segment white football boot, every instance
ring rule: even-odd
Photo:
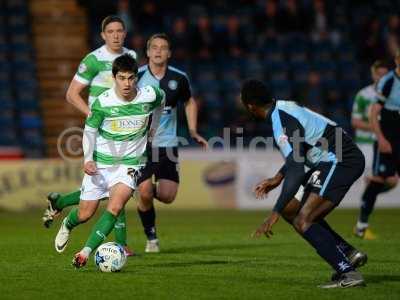
[[[61,224],[61,226],[56,236],[55,241],[55,248],[58,253],[62,253],[65,249],[68,243],[71,230],[68,229],[66,225],[67,218],[64,218],[64,219]]]
[[[155,240],[147,240],[145,251],[147,253],[158,253],[160,252],[159,241],[158,239],[153,239]]]

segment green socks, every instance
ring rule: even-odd
[[[79,190],[66,194],[64,194],[59,197],[56,202],[56,205],[57,209],[61,210],[69,206],[78,205],[80,201],[80,194],[81,194],[80,190]]]
[[[90,235],[84,247],[88,247],[92,250],[96,249],[106,238],[110,233],[114,227],[117,220],[117,219],[113,214],[106,210],[102,215],[94,226]]]
[[[114,228],[115,232],[115,241],[119,244],[123,246],[127,246],[126,218],[125,209],[123,209],[118,217]],[[56,202],[56,207],[61,210],[65,208],[70,206],[79,205],[81,192],[79,190],[66,194],[60,195]],[[66,226],[71,230],[78,225],[82,223],[78,218],[78,208],[73,208],[70,212],[67,217],[67,221]]]
[[[114,227],[115,239],[116,243],[121,244],[119,245],[126,246],[127,244],[127,237],[126,224],[126,220],[125,207],[120,213],[118,217]]]
[[[77,226],[83,222],[81,222],[79,221],[78,214],[78,208],[76,207],[71,210],[66,218],[66,224],[65,224],[68,229],[71,230]]]

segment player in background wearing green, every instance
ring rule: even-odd
[[[365,148],[373,146],[373,153],[372,176],[368,177],[368,182],[364,192],[361,198],[360,212],[357,223],[353,230],[355,236],[368,240],[372,240],[376,238],[375,234],[368,228],[368,221],[374,207],[378,194],[385,192],[395,187],[397,183],[397,177],[392,175],[390,177],[387,173],[387,168],[382,165],[383,161],[379,156],[378,145],[369,120],[369,112],[372,104],[378,100],[378,94],[376,90],[376,85],[381,78],[388,73],[389,67],[382,61],[377,60],[371,67],[371,75],[373,83],[365,87],[358,92],[355,98],[352,114],[352,125],[356,132],[356,141],[360,147],[365,149],[365,151],[370,150]]]
[[[112,87],[113,83],[111,69],[114,59],[122,54],[128,53],[136,59],[136,53],[132,50],[123,47],[126,34],[124,22],[118,16],[108,16],[102,21],[101,30],[101,35],[106,44],[88,54],[81,62],[77,72],[70,84],[66,96],[67,101],[73,105],[87,117],[90,113],[90,109],[96,97],[106,90]],[[67,194],[50,193],[48,197],[48,206],[43,217],[44,225],[49,228],[55,218],[64,208],[79,204],[81,191],[77,190]],[[125,254],[129,256],[134,254],[127,246],[126,221],[125,211],[123,210],[118,218],[115,228],[115,236],[116,242],[124,246]],[[88,105],[80,94],[87,88],[89,89],[89,94]],[[65,245],[55,245],[56,250],[60,252],[64,251]],[[77,215],[79,209],[73,208],[69,214]],[[87,205],[97,205],[88,201]],[[83,215],[82,218],[89,217]]]
[[[63,242],[68,242],[69,233],[73,228],[86,221],[95,213],[100,199],[109,196],[109,200],[105,211],[94,226],[92,231],[83,249],[74,256],[73,265],[79,268],[85,265],[89,256],[104,240],[115,226],[120,213],[136,188],[136,183],[140,175],[140,169],[146,164],[147,158],[146,147],[150,132],[154,132],[158,126],[165,99],[165,94],[161,89],[151,86],[146,86],[139,89],[136,86],[138,67],[135,59],[128,54],[124,54],[113,61],[112,72],[115,83],[114,87],[102,93],[95,99],[91,109],[91,113],[86,119],[82,142],[84,154],[84,165],[85,175],[82,182],[81,199],[77,215],[65,218],[60,231],[64,231],[61,237],[68,237]],[[88,218],[80,218],[81,212]],[[89,202],[94,204],[88,206]]]

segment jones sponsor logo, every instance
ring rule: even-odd
[[[125,119],[113,120],[111,123],[111,129],[116,132],[130,132],[142,129],[146,124],[146,119],[141,118],[139,119]]]

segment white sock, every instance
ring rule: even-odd
[[[89,257],[92,251],[93,250],[89,247],[85,247],[81,250],[81,254],[82,252],[85,256]]]

